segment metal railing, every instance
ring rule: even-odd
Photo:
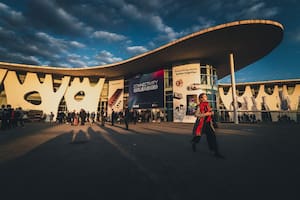
[[[248,123],[267,122],[273,122],[300,123],[300,111],[238,111],[238,117],[239,123]],[[215,120],[218,122],[234,122],[234,112],[231,110],[218,110],[216,111],[215,112]]]

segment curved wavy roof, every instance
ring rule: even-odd
[[[197,60],[204,64],[209,64],[213,66],[217,69],[218,78],[222,78],[230,73],[229,60],[229,53],[234,53],[235,61],[235,69],[238,70],[260,59],[272,51],[281,41],[283,37],[283,26],[278,22],[267,20],[244,20],[224,24],[199,31],[169,43],[151,51],[142,54],[123,61],[107,65],[84,68],[63,68],[43,66],[39,66],[0,62],[0,68],[21,71],[37,72],[54,74],[80,76],[95,76],[106,77],[107,79],[124,76],[129,77],[139,73],[146,73],[167,67],[172,66],[177,63],[182,63]]]

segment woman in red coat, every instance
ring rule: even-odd
[[[199,100],[200,102],[196,111],[195,115],[197,119],[194,126],[193,131],[192,148],[195,153],[196,149],[196,145],[200,140],[203,133],[205,133],[207,138],[208,145],[211,152],[213,152],[215,157],[222,158],[224,157],[219,153],[218,145],[217,144],[215,132],[214,128],[212,124],[212,118],[213,112],[207,100],[207,97],[205,93],[201,93],[199,96]]]

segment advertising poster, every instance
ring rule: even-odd
[[[129,97],[128,104],[129,108],[137,109],[158,108],[162,108],[164,104],[163,98],[164,98],[164,70],[160,70],[153,73],[140,75],[135,77],[130,80],[129,85]]]
[[[194,64],[189,64],[178,66],[173,67],[172,71],[173,73],[173,116],[174,122],[183,122],[194,123],[196,118],[194,116],[197,107],[198,101],[197,96],[204,91],[201,90],[200,79],[200,63]]]
[[[115,112],[118,112],[123,110],[123,104],[124,84],[124,79],[120,80],[109,81],[108,99],[108,111],[107,109],[108,115],[111,115],[112,111],[113,108]]]

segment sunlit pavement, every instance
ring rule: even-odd
[[[114,126],[107,124],[104,128],[97,124],[80,126],[62,125],[42,123],[32,123],[23,128],[19,127],[8,131],[0,131],[0,198],[4,200],[19,199],[109,199],[160,199],[164,200],[171,199],[287,199],[300,199],[298,190],[300,174],[300,124],[220,124],[217,130],[217,138],[221,152],[227,159],[217,159],[209,153],[205,136],[197,147],[197,152],[192,152],[190,140],[191,136],[192,124],[168,123],[142,123],[129,125],[129,130],[125,130],[123,124]]]

